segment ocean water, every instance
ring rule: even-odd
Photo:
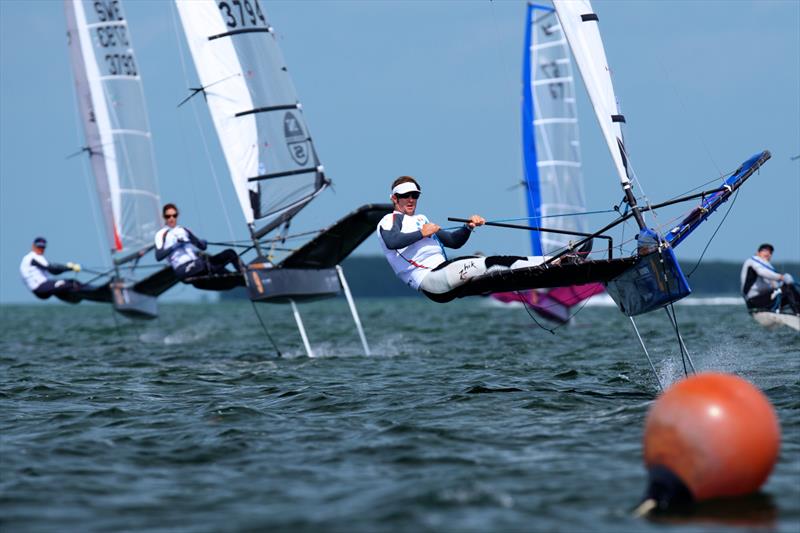
[[[103,305],[3,306],[0,339],[0,528],[4,531],[464,531],[800,531],[800,335],[787,331],[764,331],[738,305],[697,305],[676,307],[681,331],[698,369],[733,372],[757,384],[776,406],[783,432],[780,460],[759,495],[702,506],[694,513],[652,522],[630,517],[647,484],[641,457],[642,422],[657,393],[656,383],[627,319],[612,307],[587,306],[576,316],[576,325],[549,332],[538,327],[522,308],[500,308],[478,298],[440,306],[421,299],[361,300],[358,307],[374,354],[365,357],[343,299],[300,305],[316,358],[306,357],[288,306],[258,306],[259,312],[284,354],[277,358],[249,303],[162,305],[159,320],[140,324],[117,318]],[[684,373],[675,337],[663,313],[653,313],[637,321],[664,382],[675,381]]]

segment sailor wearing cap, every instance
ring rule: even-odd
[[[49,263],[43,254],[48,242],[44,237],[36,237],[32,244],[31,251],[24,256],[20,265],[20,273],[25,284],[38,298],[46,299],[53,295],[65,301],[75,301],[73,297],[67,297],[68,294],[77,292],[84,288],[84,284],[74,280],[53,279],[51,275],[57,275],[68,271],[81,272],[80,264],[69,262],[64,265]]]
[[[494,266],[505,268],[538,265],[545,259],[540,257],[498,256],[483,257],[471,256],[461,257],[448,261],[443,248],[459,248],[466,243],[473,229],[484,224],[486,219],[478,215],[471,215],[468,223],[457,229],[449,231],[432,222],[424,215],[416,213],[417,201],[422,193],[419,184],[412,176],[401,176],[393,182],[390,198],[394,206],[394,212],[384,216],[378,225],[377,231],[380,244],[386,258],[397,276],[407,285],[422,292],[434,301],[446,301],[448,293],[472,278],[481,275]]]

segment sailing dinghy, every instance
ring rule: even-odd
[[[133,318],[155,318],[157,314],[157,297],[176,283],[169,268],[144,276],[138,262],[152,247],[153,236],[160,226],[160,200],[151,137],[142,84],[128,26],[120,0],[109,1],[65,0],[68,41],[79,111],[86,142],[85,151],[89,157],[113,266],[109,280],[84,298],[111,303],[117,312]]]
[[[568,249],[575,236],[588,236],[586,217],[580,213],[586,212],[581,163],[577,111],[572,63],[567,43],[553,8],[529,3],[527,8],[522,80],[522,140],[525,175],[524,186],[528,219],[536,224],[546,222],[551,232],[529,231],[532,256],[553,255]],[[572,307],[594,295],[605,291],[602,283],[590,283],[583,285],[571,285],[543,290],[492,293],[491,297],[502,302],[521,302],[540,315],[559,323],[570,322]]]
[[[688,357],[671,305],[692,292],[673,250],[737,191],[771,156],[768,151],[762,151],[747,159],[714,189],[686,195],[657,204],[646,203],[640,206],[633,190],[634,175],[622,133],[625,118],[619,110],[598,26],[599,19],[588,0],[554,0],[554,5],[563,31],[580,71],[602,133],[612,158],[625,197],[616,219],[574,243],[565,251],[534,267],[496,271],[472,279],[461,287],[458,297],[504,291],[516,291],[588,283],[603,283],[620,310],[629,317],[637,333],[634,316],[664,308],[677,334],[682,355]],[[606,232],[630,220],[635,221],[638,229],[635,252],[629,257],[613,257],[613,240]],[[589,240],[599,238],[608,239],[608,258],[582,261],[562,261],[564,257]],[[644,218],[662,208],[699,199],[699,205],[667,225],[648,224]],[[518,227],[548,233],[549,228],[516,226],[509,224],[487,223],[487,225]],[[449,218],[454,221],[464,221],[464,218]]]
[[[176,0],[177,10],[201,85],[194,93],[203,93],[227,164],[229,173],[252,243],[241,255],[253,249],[255,256],[247,261],[242,273],[251,300],[255,302],[290,303],[307,352],[313,355],[295,302],[334,296],[344,291],[366,353],[370,352],[340,263],[373,232],[380,219],[393,208],[387,204],[362,206],[321,232],[316,237],[279,262],[274,262],[272,250],[287,237],[292,219],[330,185],[316,152],[292,81],[287,69],[273,29],[269,24],[258,1],[250,0],[234,4],[209,0]],[[226,290],[231,281],[212,277],[194,282],[199,287],[214,290]]]
[[[750,313],[754,320],[760,325],[768,329],[774,329],[783,326],[785,326],[796,331],[800,332],[800,316],[792,314],[775,311],[756,311]]]

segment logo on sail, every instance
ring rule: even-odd
[[[310,149],[308,137],[305,132],[302,125],[292,112],[287,112],[284,117],[284,132],[289,152],[293,160],[299,165],[304,165],[308,162]]]

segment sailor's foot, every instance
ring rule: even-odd
[[[557,265],[580,264],[587,260],[588,256],[591,252],[593,244],[593,239],[590,239],[578,248],[565,254],[555,261],[553,263]]]
[[[552,263],[555,265],[571,265],[583,263],[585,259],[576,253],[572,252],[564,255],[557,259]]]

